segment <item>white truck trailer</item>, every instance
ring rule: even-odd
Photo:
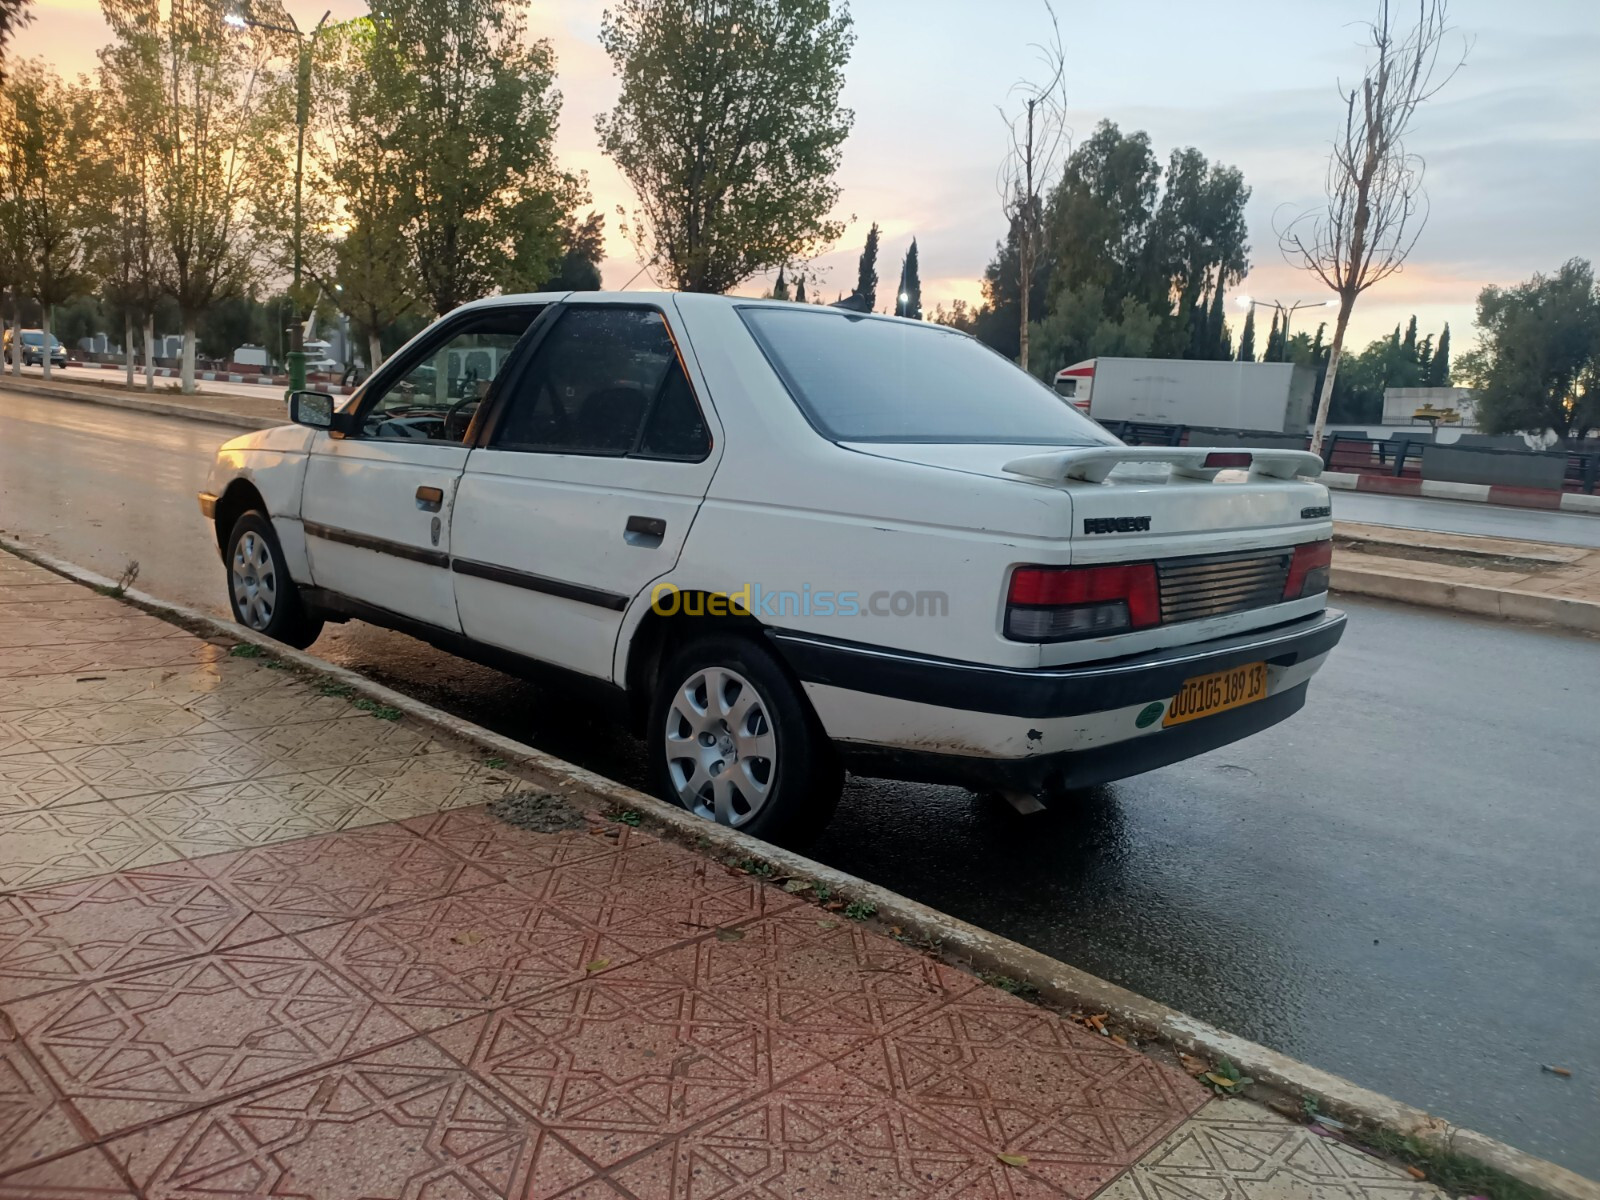
[[[1124,421],[1303,434],[1311,421],[1315,371],[1289,363],[1252,363],[1224,361],[1101,357],[1076,363],[1056,373],[1054,390],[1081,411],[1101,422]]]

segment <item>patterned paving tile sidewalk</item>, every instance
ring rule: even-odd
[[[0,558],[0,1198],[226,1197],[629,1198],[633,1200],[1109,1197],[1118,1200],[1298,1200],[1301,1196],[1430,1200],[1431,1190],[1394,1168],[1241,1101],[1214,1101],[1189,1077],[761,881],[620,824],[576,812],[545,833],[502,822],[486,806],[536,788],[404,723],[380,720],[337,693],[222,648],[7,555]]]

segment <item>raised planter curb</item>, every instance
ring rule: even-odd
[[[10,391],[47,398],[99,405],[131,411],[196,420],[251,431],[269,428],[286,422],[268,420],[194,406],[138,398],[100,391],[100,385],[89,385],[81,390],[27,377],[17,377],[7,374],[0,377],[0,391]]]
[[[1331,489],[1494,504],[1506,507],[1529,508],[1600,515],[1600,495],[1483,484],[1463,483],[1324,470],[1316,479]]]
[[[1544,593],[1505,589],[1343,566],[1335,562],[1330,575],[1330,591],[1365,596],[1501,619],[1541,623],[1578,632],[1600,634],[1600,603]]]
[[[1320,1112],[1364,1130],[1411,1139],[1434,1152],[1468,1158],[1560,1200],[1600,1200],[1600,1184],[1574,1172],[1235,1035],[1045,955],[861,879],[736,831],[695,817],[685,811],[374,682],[356,672],[286,646],[229,621],[130,589],[123,598],[184,626],[264,648],[280,659],[333,679],[428,726],[626,810],[638,812],[692,845],[770,864],[777,872],[827,884],[837,894],[874,906],[878,918],[969,967],[1031,984],[1045,1001],[1062,1008],[1104,1014],[1138,1036],[1217,1061],[1227,1059],[1273,1093],[1274,1106],[1297,1115],[1308,1097]],[[116,581],[10,539],[0,538],[0,547],[14,551],[72,580],[103,589]]]

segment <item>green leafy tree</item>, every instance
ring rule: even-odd
[[[526,0],[384,0],[373,14],[371,40],[364,57],[371,81],[351,98],[351,120],[386,151],[379,210],[392,212],[394,227],[409,252],[410,270],[422,304],[437,315],[498,290],[532,290],[555,272],[563,256],[570,213],[586,199],[582,181],[558,169],[552,147],[561,98],[554,86],[555,60],[548,40],[527,38]]]
[[[31,0],[0,0],[0,62],[3,62],[5,51],[13,35],[32,21],[32,14],[29,10]],[[0,68],[0,84],[7,79],[4,70]]]
[[[1238,361],[1245,362],[1255,362],[1255,333],[1254,306],[1251,306],[1247,312],[1240,338],[1238,354]]]
[[[1050,195],[1047,251],[1053,292],[1064,292],[1090,285],[1100,287],[1110,309],[1117,310],[1126,296],[1151,300],[1153,291],[1146,245],[1156,206],[1161,170],[1143,130],[1125,136],[1111,121],[1102,121],[1069,157],[1061,179]]]
[[[9,136],[0,139],[0,286],[4,286],[7,296],[7,318],[14,344],[20,344],[23,305],[32,288],[32,261],[24,219],[24,202],[23,191],[26,175],[20,140]],[[8,91],[0,90],[0,124],[8,131],[15,126],[13,98]],[[11,356],[10,369],[13,374],[21,374],[21,355]]]
[[[629,229],[644,261],[657,266],[677,289],[722,293],[761,271],[811,256],[838,238],[844,226],[829,216],[840,191],[834,177],[854,115],[839,102],[854,34],[849,10],[836,0],[617,0],[602,16],[601,41],[622,83],[617,104],[595,122],[602,147],[632,184],[640,204]]]
[[[1589,261],[1574,257],[1552,275],[1536,274],[1528,281],[1508,288],[1489,285],[1478,295],[1476,323],[1479,335],[1477,349],[1463,356],[1459,371],[1478,389],[1477,412],[1480,424],[1490,433],[1552,430],[1560,437],[1580,440],[1600,424],[1600,293]]]
[[[1215,357],[1217,340],[1208,322],[1196,317],[1196,311],[1216,303],[1216,295],[1243,278],[1249,266],[1244,214],[1251,191],[1236,168],[1211,163],[1193,147],[1172,152],[1161,199],[1145,250],[1151,274],[1164,287],[1174,306],[1170,350],[1184,354],[1183,340],[1187,340],[1187,356],[1203,358]]]
[[[896,298],[896,315],[922,320],[922,305],[917,243],[914,237],[902,264],[901,286]]]
[[[1005,241],[998,243],[982,282],[984,301],[972,314],[972,327],[970,332],[999,353],[1015,361],[1019,360],[1021,299],[1018,287],[1021,276],[1019,238],[1019,223],[1014,221]],[[1050,281],[1046,263],[1033,272],[1029,308],[1030,313],[1047,313],[1047,297]],[[1038,359],[1046,367],[1049,359]],[[1030,320],[1030,329],[1039,322]]]
[[[862,252],[858,261],[858,278],[852,297],[858,300],[864,311],[872,311],[876,303],[876,289],[878,281],[877,263],[880,241],[880,231],[877,223],[873,222],[868,231]]]
[[[595,291],[601,289],[602,283],[600,264],[604,257],[604,215],[591,211],[582,221],[572,220],[568,222],[564,236],[564,247],[558,271],[547,279],[537,290],[546,291],[572,290],[577,291]]]
[[[28,261],[32,295],[40,304],[46,344],[51,339],[53,307],[91,289],[94,250],[108,220],[105,160],[101,156],[102,140],[97,96],[87,83],[67,84],[40,62],[28,61],[13,70],[7,84],[9,126],[5,132],[12,149],[16,181],[17,218]],[[42,355],[42,370],[47,379],[51,373],[50,355]]]
[[[142,331],[145,390],[154,390],[154,335],[156,310],[162,299],[162,275],[157,220],[160,197],[156,194],[153,152],[145,132],[159,99],[147,91],[155,81],[151,73],[125,70],[116,45],[102,51],[99,94],[103,110],[102,134],[108,174],[109,200],[109,228],[99,247],[99,273],[110,319],[119,320],[123,329],[126,384],[133,387],[136,331]]]
[[[286,77],[270,65],[282,57],[281,37],[260,31],[240,31],[225,23],[222,5],[176,5],[164,16],[142,0],[102,0],[102,9],[116,39],[101,60],[140,101],[154,203],[152,217],[163,291],[176,303],[184,333],[180,383],[185,392],[194,392],[198,318],[212,303],[247,291],[269,253],[262,238],[273,229],[270,196],[286,176],[286,131],[293,128],[293,96]]]
[[[1162,328],[1162,317],[1130,296],[1123,299],[1121,311],[1114,317],[1106,317],[1104,296],[1097,284],[1059,294],[1050,315],[1032,326],[1031,337],[1035,351],[1029,367],[1037,377],[1049,382],[1060,369],[1082,360],[1103,356],[1126,357],[1149,357]]]

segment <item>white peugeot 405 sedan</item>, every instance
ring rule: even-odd
[[[1293,715],[1346,622],[1325,604],[1331,544],[1330,504],[1316,457],[1300,451],[1127,448],[1023,371],[968,336],[931,324],[798,304],[690,294],[577,293],[495,297],[449,313],[391,358],[342,406],[315,392],[291,397],[291,425],[238,437],[221,447],[200,508],[213,523],[238,621],[297,647],[311,643],[326,620],[366,619],[498,667],[621,697],[648,742],[656,790],[693,811],[773,840],[802,840],[827,822],[846,771],[999,790],[1017,804],[1149,770],[1240,739]]]

